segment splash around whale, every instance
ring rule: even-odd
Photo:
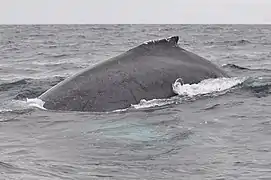
[[[142,98],[146,100],[169,98],[176,95],[172,88],[172,84],[178,79],[185,84],[189,84],[198,83],[204,79],[224,77],[229,77],[225,72],[209,61],[201,57],[178,46],[179,36],[173,36],[168,38],[146,42],[119,55],[108,60],[90,67],[59,83],[38,97],[44,102],[44,108],[52,110],[77,111],[86,111],[99,112],[112,111],[127,108],[134,104],[138,104]]]

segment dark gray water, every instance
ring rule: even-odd
[[[207,179],[244,179],[271,179],[271,109],[271,26],[261,25],[132,25],[49,25],[45,26],[0,26],[0,115],[0,179],[7,180],[50,180],[71,179],[75,180],[94,179]],[[180,35],[180,46],[196,53],[208,59],[221,67],[234,77],[247,79],[238,86],[230,89],[225,93],[217,95],[201,96],[191,100],[159,107],[153,107],[131,111],[104,113],[56,112],[42,110],[28,106],[25,99],[36,97],[60,81],[86,67],[119,54],[148,40],[167,37],[173,35]]]

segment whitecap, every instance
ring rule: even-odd
[[[220,96],[222,92],[225,93],[229,90],[243,83],[247,78],[233,77],[231,78],[224,78],[208,79],[204,80],[199,83],[195,84],[184,84],[183,80],[179,77],[172,85],[173,91],[178,95],[168,99],[159,99],[147,100],[143,99],[137,104],[131,105],[132,108],[138,109],[142,109],[155,107],[159,107],[181,102],[186,99],[182,97],[185,97],[192,98],[196,96],[206,95],[210,94],[214,94],[218,93]]]
[[[197,84],[184,84],[177,79],[173,85],[172,86],[174,92],[179,95],[184,96],[192,97],[195,96],[208,94],[220,92],[228,90],[242,83],[246,80],[246,78],[234,77],[232,78],[224,78],[208,79],[204,80]]]

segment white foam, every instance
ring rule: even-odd
[[[26,101],[26,105],[29,107],[35,107],[41,109],[46,110],[43,106],[45,102],[40,99],[37,98],[29,99],[27,97]]]
[[[212,94],[220,92],[226,92],[230,89],[242,83],[246,80],[246,78],[242,78],[235,77],[231,78],[226,78],[208,79],[204,80],[197,84],[183,84],[183,83],[182,79],[178,78],[172,86],[174,92],[182,97],[181,97],[175,96],[169,99],[155,99],[147,101],[144,99],[141,100],[139,104],[133,105],[130,106],[133,108],[138,109],[142,109],[146,108],[163,106],[171,104],[180,102],[184,99],[181,98],[184,96],[192,97],[197,96],[209,94]]]
[[[1,114],[3,112],[12,112],[12,109],[0,109]]]
[[[43,110],[47,110],[43,107],[44,103],[41,99],[35,98],[34,99],[18,100],[16,100],[6,101],[1,104],[1,106],[6,107],[1,109],[0,108],[0,112],[11,112],[17,110],[22,110],[32,108],[38,108]]]
[[[137,109],[141,109],[153,107],[162,106],[168,105],[174,103],[174,101],[170,99],[158,99],[148,100],[148,101],[144,99],[142,99],[139,104],[131,105],[131,107]]]
[[[204,80],[197,84],[182,84],[178,78],[172,86],[174,92],[179,95],[191,97],[199,95],[203,95],[213,93],[225,91],[244,82],[246,78],[242,78],[235,77],[231,78],[226,78],[208,79]]]
[[[112,111],[115,112],[124,112],[128,110],[130,108],[126,108],[124,109],[119,109]]]

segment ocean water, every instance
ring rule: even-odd
[[[194,179],[245,180],[254,179],[271,179],[271,79],[271,26],[267,25],[28,25],[8,26],[0,25],[0,176],[0,180],[62,180],[108,179],[112,180],[143,179]],[[230,74],[232,78],[209,79],[196,84],[181,84],[176,81],[172,88],[180,95],[169,99],[156,99],[149,101],[144,100],[128,109],[105,113],[77,112],[61,112],[44,110],[38,107],[38,103],[35,98],[54,85],[68,77],[85,68],[126,51],[146,41],[168,37],[175,35],[180,36],[179,46],[206,58],[219,66]]]

